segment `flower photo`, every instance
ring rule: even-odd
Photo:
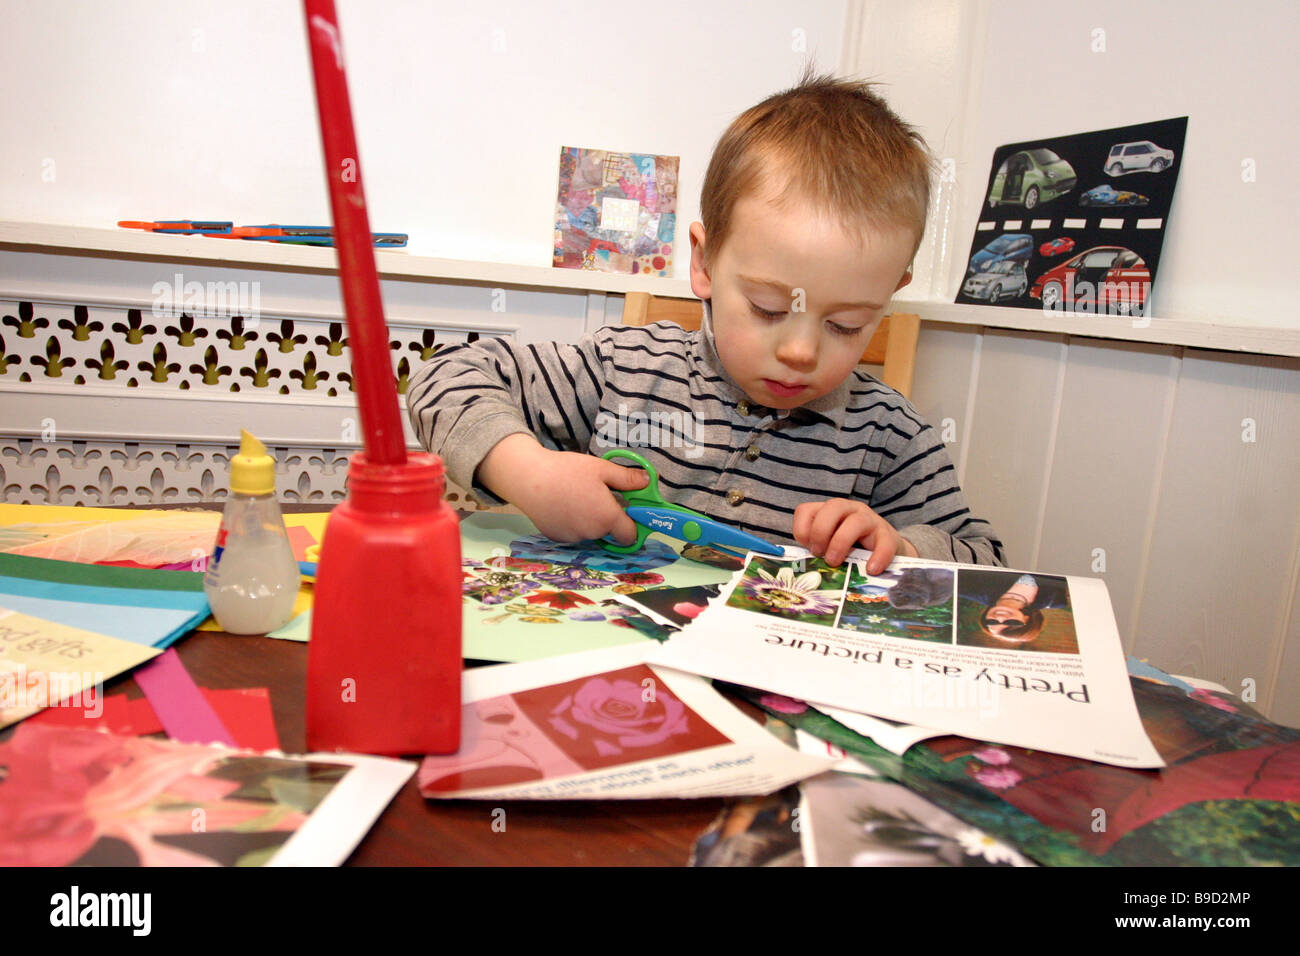
[[[759,612],[799,622],[829,625],[834,622],[843,594],[845,575],[843,568],[831,568],[819,559],[809,558],[786,563],[754,556],[727,602],[728,606]]]

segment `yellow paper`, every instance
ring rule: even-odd
[[[0,608],[0,728],[8,726],[48,706],[69,706],[83,709],[90,717],[102,713],[102,686],[104,681],[138,665],[161,653],[160,649],[141,645]]]

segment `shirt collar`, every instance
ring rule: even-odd
[[[850,380],[846,379],[833,390],[820,398],[791,410],[787,413],[779,410],[769,410],[779,417],[788,416],[796,420],[818,420],[827,422],[839,430],[843,425],[847,404],[851,393]],[[711,372],[722,378],[727,388],[726,398],[734,404],[748,397],[725,369],[716,351],[712,327],[711,301],[704,300],[704,311],[697,355],[700,362]]]

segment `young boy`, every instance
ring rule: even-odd
[[[894,292],[906,284],[927,217],[930,159],[921,139],[863,84],[807,75],[799,86],[752,107],[733,122],[715,149],[703,186],[701,222],[690,226],[692,291],[705,302],[705,321],[697,333],[672,325],[605,327],[573,344],[521,345],[495,338],[443,349],[411,380],[407,395],[411,420],[422,443],[443,458],[451,479],[481,497],[514,503],[549,537],[566,542],[610,535],[625,544],[635,539],[635,527],[613,492],[644,487],[646,473],[598,457],[619,444],[634,445],[656,467],[663,497],[779,544],[798,543],[837,566],[855,545],[874,551],[868,572],[879,573],[898,554],[970,563],[1003,564],[1002,546],[987,523],[969,513],[944,444],[903,397],[856,367]]]

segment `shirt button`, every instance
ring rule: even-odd
[[[746,400],[741,400],[737,406],[738,413],[743,416],[748,416],[750,413],[750,403]]]
[[[743,491],[733,488],[727,492],[727,500],[730,505],[734,506],[738,506],[746,499]]]
[[[760,457],[760,452],[756,445],[751,445],[745,449],[744,457],[749,461],[754,461]]]

